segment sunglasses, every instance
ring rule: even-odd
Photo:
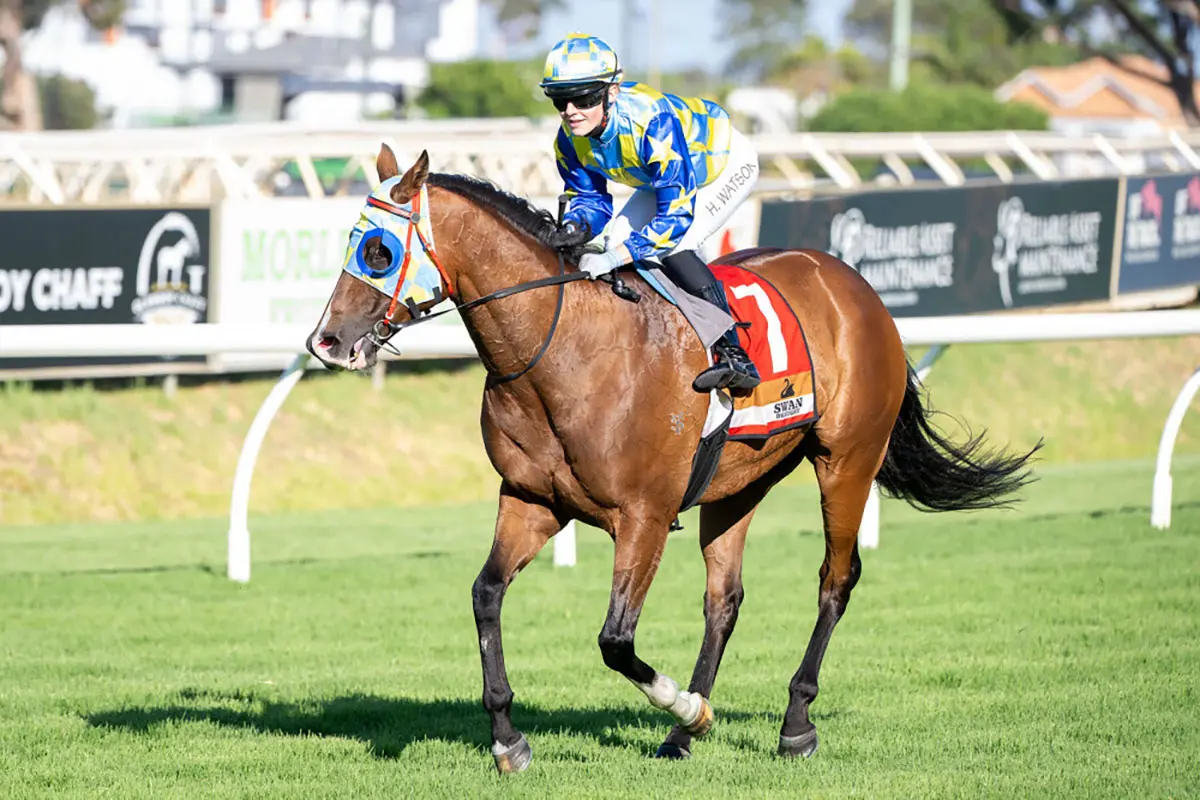
[[[563,98],[552,98],[552,102],[555,108],[560,112],[565,112],[569,104],[573,104],[576,108],[581,110],[591,108],[598,105],[602,102],[609,88],[605,86],[583,95],[577,97]]]

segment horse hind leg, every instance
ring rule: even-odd
[[[810,756],[816,751],[818,743],[816,729],[809,717],[809,707],[818,694],[818,677],[823,657],[835,626],[845,612],[851,593],[861,574],[861,565],[857,545],[857,534],[872,482],[882,460],[884,446],[869,449],[859,444],[838,456],[824,456],[814,460],[818,482],[821,490],[826,552],[820,571],[820,585],[817,620],[803,659],[789,686],[789,703],[781,729],[778,752],[783,757]]]

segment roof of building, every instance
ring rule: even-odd
[[[1058,67],[1035,67],[1024,70],[996,90],[996,97],[1001,100],[1025,102],[1045,110],[1053,117],[1076,117],[1155,120],[1165,127],[1187,127],[1174,93],[1167,84],[1168,72],[1165,65],[1137,55],[1127,55],[1117,58],[1116,63],[1104,57],[1095,57],[1074,64]]]
[[[420,47],[402,46],[381,50],[361,41],[344,37],[292,35],[273,47],[238,49],[230,48],[225,40],[214,41],[212,53],[205,63],[206,68],[217,74],[244,74],[249,73],[318,75],[325,71],[340,71],[348,61],[367,58],[423,58]]]

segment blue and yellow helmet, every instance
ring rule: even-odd
[[[540,87],[549,97],[572,97],[595,89],[600,85],[620,82],[621,73],[616,52],[603,40],[595,36],[573,33],[556,44],[548,54]]]

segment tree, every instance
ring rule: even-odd
[[[1047,41],[1038,36],[1018,35],[1004,14],[1000,13],[991,0],[918,0],[913,3],[912,32],[910,47],[911,74],[914,80],[926,79],[946,83],[971,83],[990,88],[1000,85],[1028,66],[1070,63],[1080,58],[1079,50],[1067,44]],[[890,46],[893,0],[855,0],[846,19],[847,32],[853,37],[859,39],[877,56],[886,55]]]
[[[72,0],[0,0],[0,49],[4,52],[5,62],[0,82],[0,127],[21,130],[39,130],[42,126],[42,121],[37,83],[24,69],[20,41],[23,32],[38,27],[52,6]],[[102,30],[117,24],[124,12],[126,0],[74,0],[94,28]]]
[[[1195,94],[1195,43],[1200,17],[1200,0],[989,0],[1002,15],[1016,39],[1038,36],[1063,37],[1077,44],[1085,53],[1103,56],[1122,68],[1137,71],[1116,58],[1120,53],[1132,51],[1151,58],[1165,68],[1162,75],[1139,74],[1163,84],[1174,93],[1183,116],[1190,126],[1200,126],[1200,115]]]
[[[32,77],[24,70],[20,41],[21,34],[28,26],[39,24],[50,4],[50,0],[44,0],[40,2],[17,0],[0,0],[0,49],[4,51],[5,59],[0,85],[0,126],[21,130],[36,130],[41,128],[41,122],[36,85]]]
[[[48,77],[38,77],[37,82],[43,121],[45,130],[75,130],[94,128],[98,117],[93,90],[86,82],[69,78],[62,75],[53,75]]]
[[[777,69],[779,64],[791,53],[796,43],[803,40],[806,32],[806,0],[720,0],[723,22],[736,49],[727,66],[728,70],[750,80],[758,80]]]
[[[537,89],[542,67],[541,62],[498,62],[483,60],[471,60],[459,62],[432,64],[430,70],[429,82],[415,102],[433,118],[538,116],[553,113],[553,109]]]
[[[906,131],[1046,130],[1049,120],[1043,110],[1021,103],[1003,103],[995,99],[990,89],[966,84],[951,86],[917,82],[909,84],[901,93],[879,88],[855,89],[839,95],[819,111],[810,122],[809,129],[815,131],[888,132]]]
[[[564,0],[485,0],[486,4],[497,10],[499,22],[502,28],[522,39],[531,38],[539,29],[542,17],[546,12],[564,7]]]
[[[798,47],[780,58],[763,77],[766,83],[787,88],[802,97],[815,92],[835,92],[853,86],[881,83],[882,72],[878,65],[856,48],[847,44],[836,50],[832,50],[824,39],[814,34],[808,34]]]
[[[79,8],[95,30],[107,30],[114,27],[120,23],[126,9],[126,0],[78,0]]]

